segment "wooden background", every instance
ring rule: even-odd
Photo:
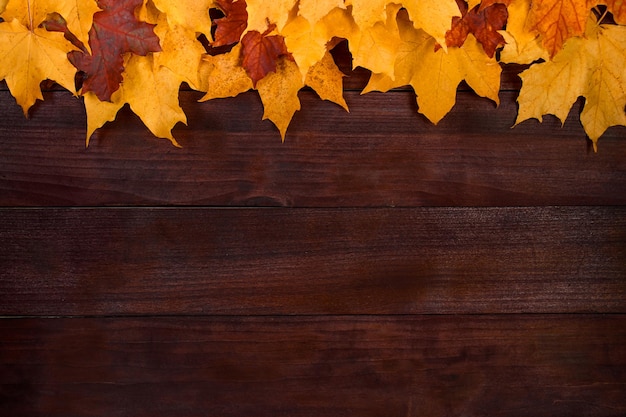
[[[579,101],[564,126],[549,115],[542,124],[530,120],[514,128],[519,67],[505,67],[500,108],[460,86],[456,108],[436,127],[417,114],[414,95],[407,90],[359,95],[368,75],[357,69],[344,81],[350,114],[304,90],[301,94],[303,110],[296,114],[283,145],[273,124],[261,121],[262,106],[256,93],[199,104],[200,92],[183,91],[180,98],[190,124],[174,131],[182,150],[154,137],[128,109],[94,136],[89,148],[84,148],[85,114],[80,100],[52,88],[27,121],[4,86],[0,96],[0,417],[134,416],[626,416],[626,127],[609,129],[595,154],[578,121]]]

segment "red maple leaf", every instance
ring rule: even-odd
[[[257,82],[262,79],[268,74],[276,70],[276,62],[281,57],[286,57],[293,61],[293,57],[288,51],[285,42],[284,37],[279,35],[267,35],[275,28],[272,24],[264,34],[257,31],[250,31],[246,33],[242,39],[242,65],[252,80],[255,87]]]
[[[123,54],[129,52],[144,56],[149,52],[157,52],[161,50],[159,39],[155,34],[153,30],[154,25],[138,21],[134,13],[135,9],[142,4],[142,0],[98,0],[98,4],[102,10],[94,15],[93,25],[89,33],[89,44],[92,51],[92,55],[77,51],[70,52],[68,58],[73,65],[85,74],[82,92],[93,91],[101,101],[110,101],[111,95],[118,89],[123,78],[122,74],[124,70]]]
[[[505,27],[508,17],[508,11],[506,5],[499,2],[492,2],[488,7],[476,6],[471,10],[469,10],[466,2],[462,0],[456,0],[463,17],[454,17],[452,21],[452,27],[446,34],[446,44],[450,47],[454,46],[459,47],[463,45],[468,35],[472,33],[483,47],[486,53],[489,57],[493,57],[497,48],[504,45],[505,41],[502,35],[497,32]]]
[[[217,26],[214,40],[210,45],[216,47],[230,45],[239,42],[242,35],[247,26],[248,17],[246,0],[217,0],[217,4],[220,10],[224,13],[225,17],[214,20]]]

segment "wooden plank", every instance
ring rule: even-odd
[[[28,319],[0,320],[0,398],[3,416],[178,416],[419,416],[435,417],[469,415],[512,416],[616,416],[626,414],[626,315],[543,315],[498,316],[362,317],[163,318],[109,319]]]
[[[0,314],[71,316],[96,315],[282,314],[384,314],[621,312],[626,313],[626,207],[604,208],[573,207],[549,208],[297,209],[122,209],[0,209],[0,266]]]
[[[270,121],[262,121],[262,108],[256,92],[230,99],[197,104],[198,93],[181,93],[181,101],[190,119],[189,127],[179,126],[174,131],[183,149],[174,148],[168,141],[154,138],[135,116],[124,110],[115,121],[96,134],[89,149],[84,148],[85,117],[81,102],[66,93],[48,93],[46,102],[39,104],[28,121],[5,91],[0,94],[0,206],[186,205],[331,207],[338,206],[453,206],[626,205],[626,128],[611,128],[601,140],[599,153],[594,154],[577,119],[577,105],[562,129],[555,118],[547,117],[543,124],[530,120],[512,129],[516,112],[515,93],[503,93],[500,108],[469,93],[459,93],[457,107],[436,127],[416,113],[414,97],[406,92],[361,95],[348,93],[351,114],[330,103],[321,101],[311,93],[302,93],[303,111],[296,114],[284,145]]]

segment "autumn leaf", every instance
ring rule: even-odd
[[[215,38],[211,46],[218,47],[233,44],[240,41],[241,37],[247,26],[248,17],[246,0],[217,0],[216,2],[219,9],[224,13],[225,17],[215,20],[216,26]]]
[[[134,13],[136,8],[142,4],[142,0],[100,0],[99,4],[104,10],[95,14],[93,26],[90,32],[89,44],[93,53],[92,55],[76,51],[70,52],[68,58],[74,66],[86,74],[82,88],[83,92],[93,91],[101,101],[110,100],[112,95],[119,87],[122,80],[123,64],[123,54],[129,52],[139,55],[145,55],[149,52],[157,52],[161,50],[158,37],[153,32],[154,25],[138,21]]]
[[[514,0],[508,7],[508,20],[506,30],[501,32],[506,42],[500,54],[500,61],[506,63],[530,64],[540,59],[548,60],[549,56],[548,52],[543,46],[539,35],[536,31],[528,30],[526,26],[527,19],[530,9],[530,3],[525,0]]]
[[[284,37],[279,35],[269,35],[268,32],[272,30],[271,26],[264,34],[256,31],[250,31],[245,34],[241,41],[242,47],[242,65],[252,80],[255,87],[257,82],[276,70],[276,63],[281,56],[293,60],[285,45]]]
[[[295,62],[284,57],[276,62],[276,71],[268,75],[258,82],[257,88],[264,107],[263,120],[270,119],[279,130],[282,140],[284,141],[287,128],[292,118],[296,111],[300,110],[300,102],[298,96],[298,92],[304,85],[300,72]]]
[[[497,48],[505,45],[505,38],[498,31],[504,28],[507,22],[508,14],[507,7],[503,4],[496,3],[479,11],[479,5],[469,10],[464,0],[456,0],[463,17],[454,17],[452,20],[452,27],[445,35],[447,47],[455,46],[459,47],[463,45],[467,36],[471,33],[483,47],[489,57],[493,57]]]
[[[527,26],[532,30],[537,30],[542,36],[542,43],[552,57],[562,48],[566,40],[572,37],[581,35],[584,33],[586,21],[590,13],[589,0],[533,0],[530,9],[528,17]]]
[[[55,81],[75,95],[74,77],[77,70],[67,61],[67,53],[76,48],[64,38],[63,34],[56,32],[50,32],[42,28],[25,25],[15,18],[9,22],[0,22],[0,80],[5,80],[9,89],[27,117],[29,108],[38,100],[43,100],[40,84],[47,79]]]
[[[326,52],[322,59],[309,69],[306,75],[305,84],[313,89],[321,99],[330,101],[339,105],[348,111],[348,107],[343,96],[343,79],[344,75],[336,65],[330,52]]]
[[[6,9],[3,14],[3,18],[7,21],[17,18],[23,25],[36,27],[48,18],[49,14],[57,13],[63,17],[64,22],[71,33],[74,36],[84,45],[88,45],[89,31],[92,25],[93,17],[94,13],[100,10],[95,0],[58,0],[54,1],[44,0],[12,0],[6,5]]]
[[[379,21],[369,28],[361,29],[360,34],[352,39],[348,39],[350,43],[350,49],[353,55],[354,65],[368,69],[374,73],[379,73],[388,75],[393,78],[395,57],[401,44],[400,34],[396,17],[401,6],[397,4],[389,4],[385,9],[386,17],[385,21]]]
[[[400,13],[398,21],[402,42],[395,61],[394,79],[384,74],[373,74],[363,93],[371,91],[384,91],[405,85],[411,85],[417,95],[418,111],[423,114],[433,123],[438,123],[454,106],[458,84],[464,80],[478,95],[492,99],[497,105],[499,102],[498,93],[500,85],[501,68],[494,58],[488,57],[473,35],[469,35],[463,47],[450,47],[447,53],[441,49],[435,51],[436,40],[421,29],[415,29],[404,13]]]
[[[252,80],[244,69],[240,64],[241,48],[241,44],[237,44],[227,53],[215,56],[207,55],[204,58],[205,74],[203,83],[206,87],[206,94],[199,101],[206,101],[212,99],[219,98],[234,97],[253,88]]]
[[[178,97],[180,79],[168,68],[156,65],[152,56],[141,56],[131,55],[128,60],[124,74],[124,82],[119,90],[112,95],[111,102],[101,100],[92,92],[86,92],[85,97],[85,105],[87,113],[87,145],[94,131],[109,121],[113,121],[117,113],[125,104],[129,104],[132,111],[139,116],[142,121],[156,137],[169,139],[175,146],[179,146],[171,133],[172,128],[179,122],[186,123],[186,117],[179,104]]]
[[[433,37],[439,45],[446,49],[445,38],[446,32],[451,28],[451,21],[453,17],[460,17],[460,12],[455,0],[403,0],[402,3],[408,12],[410,18],[416,29],[421,29]]]
[[[553,114],[564,123],[572,106],[581,95],[586,99],[580,118],[584,128],[590,139],[596,144],[599,138],[609,126],[626,125],[626,49],[626,27],[611,25],[597,25],[594,19],[589,19],[584,38],[580,37],[570,39],[551,61],[534,65],[520,74],[522,86],[518,99],[519,109],[516,125],[530,118],[535,118],[541,121],[544,114]]]

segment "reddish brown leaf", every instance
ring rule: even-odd
[[[239,42],[242,35],[247,26],[248,17],[246,0],[240,0],[236,1],[230,0],[217,0],[217,4],[220,10],[224,13],[225,17],[215,20],[217,27],[214,41],[210,44],[214,47],[230,45]]]
[[[149,52],[157,52],[161,50],[158,38],[153,31],[153,25],[138,21],[134,13],[135,9],[142,4],[142,0],[97,0],[102,11],[95,13],[92,29],[89,34],[90,39],[89,43],[93,56],[83,52],[73,51],[67,56],[74,66],[85,73],[85,79],[82,88],[84,92],[93,91],[101,101],[110,101],[111,96],[118,88],[123,79],[122,74],[124,69],[123,54],[129,52],[144,56]]]
[[[463,17],[454,17],[452,23],[452,28],[446,34],[446,44],[450,47],[454,46],[458,47],[462,46],[466,39],[471,32],[481,44],[489,57],[493,57],[497,48],[503,46],[505,43],[503,36],[496,31],[503,29],[506,24],[508,17],[508,11],[506,6],[501,3],[494,3],[480,10],[478,5],[469,11],[466,2],[461,0],[456,0]]]
[[[276,70],[276,63],[279,58],[283,56],[293,60],[292,56],[288,51],[283,37],[279,35],[274,35],[268,36],[257,31],[250,31],[245,34],[242,40],[242,64],[248,74],[252,80],[254,85],[268,74]],[[268,32],[272,29],[271,27]]]

